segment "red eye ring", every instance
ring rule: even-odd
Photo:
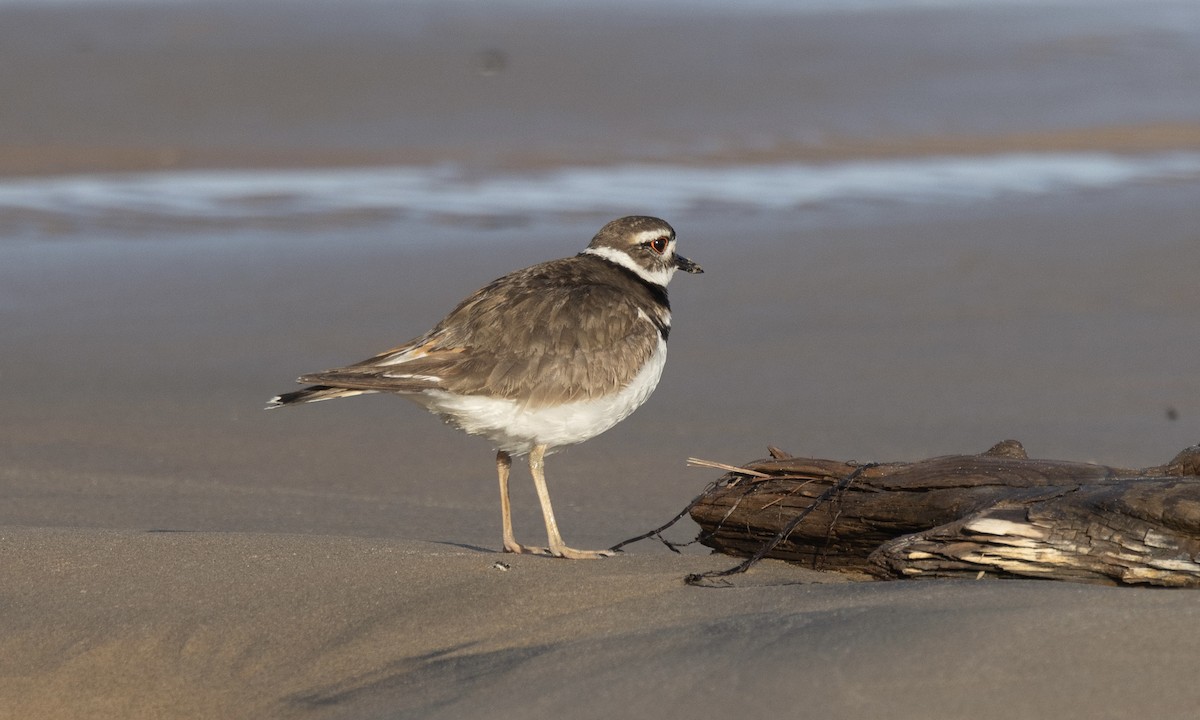
[[[666,250],[669,243],[669,238],[663,236],[647,242],[646,245],[654,252],[659,255],[662,255]]]

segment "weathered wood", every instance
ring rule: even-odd
[[[1004,441],[984,454],[940,457],[918,462],[868,465],[791,456],[773,449],[771,458],[746,465],[747,474],[729,473],[691,507],[690,515],[702,527],[701,542],[722,552],[751,557],[801,513],[813,509],[767,556],[838,570],[865,571],[888,578],[976,576],[980,573],[1011,577],[1033,577],[1100,583],[1200,587],[1200,445],[1187,449],[1165,465],[1138,470],[1056,460],[1030,460],[1017,441]],[[841,483],[846,485],[814,509],[814,499]]]

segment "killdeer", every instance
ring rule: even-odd
[[[669,224],[655,217],[631,216],[608,222],[579,255],[535,265],[497,279],[463,301],[428,333],[354,365],[301,376],[298,381],[312,386],[272,398],[268,408],[381,392],[397,393],[411,399],[469,434],[484,436],[495,445],[500,489],[504,551],[578,559],[609,556],[611,551],[576,550],[565,545],[558,529],[544,476],[544,457],[555,449],[583,442],[614,426],[646,401],[659,381],[665,362],[671,316],[666,287],[676,270],[701,274],[701,266],[677,254],[675,232]],[[547,548],[523,546],[514,539],[508,491],[511,456],[527,454],[549,539]]]

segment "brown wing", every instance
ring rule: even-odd
[[[655,306],[648,292],[615,281],[614,271],[588,257],[576,257],[542,264],[505,276],[467,298],[428,334],[355,365],[305,376],[301,381],[356,389],[407,392],[436,388],[458,393],[528,400],[531,405],[592,398],[614,392],[630,382],[658,345],[657,326],[641,313],[654,314],[666,311]]]

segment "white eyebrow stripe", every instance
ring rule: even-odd
[[[635,244],[640,244],[661,238],[665,238],[672,242],[674,239],[667,233],[661,230],[647,230],[641,231],[635,234],[633,239]]]

